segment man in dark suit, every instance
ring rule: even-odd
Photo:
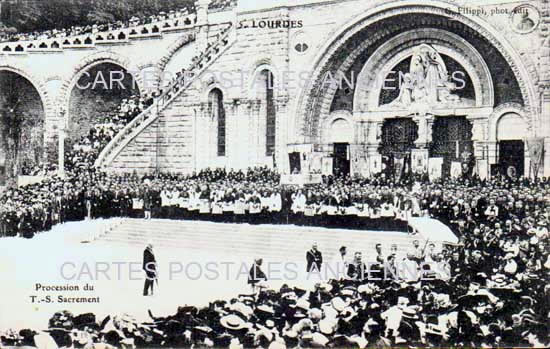
[[[261,258],[254,260],[254,264],[249,271],[248,284],[251,285],[253,293],[254,292],[256,292],[258,287],[261,282],[263,282],[267,281],[267,278],[264,272],[262,271],[261,266],[263,262]]]
[[[317,243],[313,243],[311,250],[307,251],[306,255],[307,265],[306,271],[309,273],[310,272],[320,272],[323,260],[322,258],[322,254],[318,249]]]
[[[354,258],[353,262],[348,265],[347,273],[348,279],[355,281],[363,281],[368,275],[368,270],[366,264],[362,260],[362,253],[358,251],[354,253]],[[374,277],[379,277],[378,275]]]
[[[143,269],[146,275],[143,294],[145,296],[149,296],[149,289],[151,290],[150,295],[153,295],[153,290],[154,282],[157,278],[156,260],[153,251],[153,247],[152,242],[149,242],[143,254]]]

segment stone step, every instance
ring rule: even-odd
[[[361,251],[367,261],[374,260],[376,243],[382,243],[384,251],[389,251],[390,244],[396,244],[398,249],[398,257],[404,256],[407,252],[412,250],[412,242],[416,237],[404,233],[359,231],[340,229],[330,229],[314,227],[300,227],[288,225],[275,226],[269,225],[229,224],[200,221],[189,221],[156,219],[148,221],[140,219],[126,219],[99,238],[99,242],[106,243],[126,244],[143,248],[150,239],[157,246],[163,248],[178,248],[197,251],[218,251],[233,255],[252,257],[261,256],[270,260],[280,260],[303,259],[305,251],[309,249],[313,242],[317,242],[326,259],[335,255],[339,247],[343,245],[347,246],[350,254],[356,251]]]
[[[260,224],[256,225],[245,223],[222,223],[200,220],[183,220],[155,219],[147,221],[139,218],[137,219],[129,219],[125,221],[123,227],[141,227],[149,229],[150,227],[160,228],[182,230],[191,230],[198,229],[202,230],[215,229],[220,229],[224,231],[247,232],[255,233],[262,232],[280,232],[287,235],[291,230],[293,234],[303,232],[321,234],[332,236],[335,234],[344,234],[347,236],[355,236],[362,237],[366,235],[373,236],[379,235],[384,236],[391,235],[395,237],[402,237],[406,238],[410,236],[401,232],[367,231],[352,229],[330,228],[304,226],[286,225]]]
[[[194,233],[190,232],[164,232],[156,231],[152,236],[168,239],[180,239],[191,238],[199,236],[203,240],[218,240],[223,237],[223,239],[238,239],[238,241],[247,242],[269,241],[273,243],[278,243],[282,245],[287,245],[291,246],[296,243],[316,241],[318,243],[339,241],[364,245],[374,245],[381,239],[388,239],[383,237],[362,238],[360,239],[345,236],[323,237],[317,235],[313,235],[279,236],[274,236],[269,234],[261,235],[233,234],[220,231],[215,233],[199,232]],[[109,233],[115,236],[124,237],[130,237],[151,236],[151,230],[128,230],[117,229]],[[407,245],[411,243],[411,239],[398,239],[392,238],[392,244],[401,245]]]
[[[241,237],[257,237],[262,238],[267,235],[274,239],[279,238],[283,240],[291,238],[296,238],[314,236],[317,238],[328,238],[332,240],[336,237],[359,240],[385,238],[391,237],[391,239],[397,243],[401,241],[410,241],[411,237],[405,233],[386,232],[342,231],[325,229],[325,231],[305,230],[296,229],[292,226],[285,226],[285,228],[271,229],[259,225],[252,228],[248,227],[243,229],[246,225],[236,226],[233,224],[209,226],[207,224],[205,229],[199,226],[185,225],[180,223],[175,225],[163,223],[159,223],[155,228],[158,233],[165,234],[180,235],[188,233],[195,234],[200,233],[202,236],[206,234],[218,236],[220,234],[227,236],[231,234]],[[143,224],[135,225],[126,224],[116,230],[129,233],[149,232],[151,229]]]
[[[268,256],[272,258],[276,257],[287,256],[292,257],[295,259],[301,259],[307,250],[310,248],[311,244],[307,243],[290,246],[282,246],[276,243],[259,242],[255,244],[252,244],[241,241],[212,240],[192,239],[181,240],[166,239],[146,236],[140,237],[120,237],[107,235],[100,240],[107,241],[116,243],[127,244],[144,247],[150,239],[156,247],[163,247],[187,249],[187,250],[220,251],[230,254],[236,254],[252,256]],[[366,260],[373,260],[375,255],[374,244],[366,246],[362,244],[360,245],[353,245],[347,244],[348,250],[352,253],[356,251],[361,251],[365,257],[370,257]],[[326,258],[334,256],[337,252],[337,244],[330,247],[320,244],[319,245]],[[407,246],[398,246],[398,257],[404,257],[408,251]]]
[[[147,241],[149,239],[166,242],[166,243],[177,244],[183,241],[187,245],[194,243],[205,244],[210,244],[214,245],[219,243],[223,246],[240,245],[248,245],[257,247],[262,246],[275,246],[291,250],[296,248],[296,246],[307,247],[311,246],[313,240],[326,249],[335,250],[341,245],[345,245],[363,249],[374,250],[375,244],[381,241],[379,239],[367,241],[358,242],[354,240],[344,239],[339,239],[337,246],[334,240],[324,240],[318,239],[314,240],[310,239],[274,240],[267,237],[263,239],[250,239],[222,236],[217,237],[197,236],[190,235],[186,236],[167,236],[159,234],[150,233],[136,234],[128,234],[117,232],[111,232],[106,236],[110,238],[132,241],[131,240]],[[398,250],[403,251],[408,250],[411,246],[411,241],[397,243]]]

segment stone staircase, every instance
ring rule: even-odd
[[[164,116],[166,110],[179,101],[182,106],[188,104],[184,102],[181,104],[185,97],[184,91],[190,87],[212,63],[226,51],[235,42],[235,29],[230,26],[224,33],[219,35],[218,40],[214,43],[209,45],[207,49],[202,53],[189,69],[187,73],[167,87],[163,93],[155,99],[152,105],[137,116],[120,131],[105,147],[101,152],[95,162],[95,167],[107,168],[127,146],[139,136],[151,125],[157,123],[161,116]],[[189,117],[188,113],[179,114],[180,117]],[[141,167],[148,168],[147,164],[141,163]],[[157,142],[151,144],[159,144]],[[152,147],[156,151],[156,147]]]
[[[191,251],[204,251],[205,257],[210,253],[214,256],[224,255],[239,256],[249,259],[259,257],[272,261],[284,261],[303,260],[306,252],[311,246],[313,242],[317,242],[326,262],[333,259],[341,245],[347,246],[349,257],[357,250],[363,252],[363,261],[375,261],[375,244],[382,243],[384,254],[388,254],[392,244],[396,244],[398,248],[398,257],[404,257],[407,252],[412,250],[412,240],[417,239],[422,240],[415,236],[399,232],[384,232],[332,229],[317,227],[305,227],[290,225],[260,225],[217,223],[212,222],[154,219],[148,221],[141,219],[123,219],[116,225],[95,241],[101,243],[130,245],[144,248],[150,239],[157,248],[173,248]]]

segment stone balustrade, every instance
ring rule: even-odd
[[[133,39],[139,39],[162,36],[163,33],[190,29],[194,27],[196,22],[196,16],[192,14],[181,17],[168,19],[162,21],[134,26],[127,27],[109,31],[88,33],[75,36],[63,37],[56,37],[45,39],[41,39],[0,43],[0,54],[8,55],[17,54],[26,54],[34,52],[52,52],[61,51],[65,49],[73,49],[92,48],[97,45],[106,44],[120,44],[128,42]]]

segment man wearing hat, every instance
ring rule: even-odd
[[[148,297],[149,293],[150,288],[150,295],[153,296],[153,289],[154,281],[157,280],[156,260],[153,251],[153,246],[151,241],[149,241],[147,246],[143,254],[143,269],[146,275],[145,280],[143,295]]]

